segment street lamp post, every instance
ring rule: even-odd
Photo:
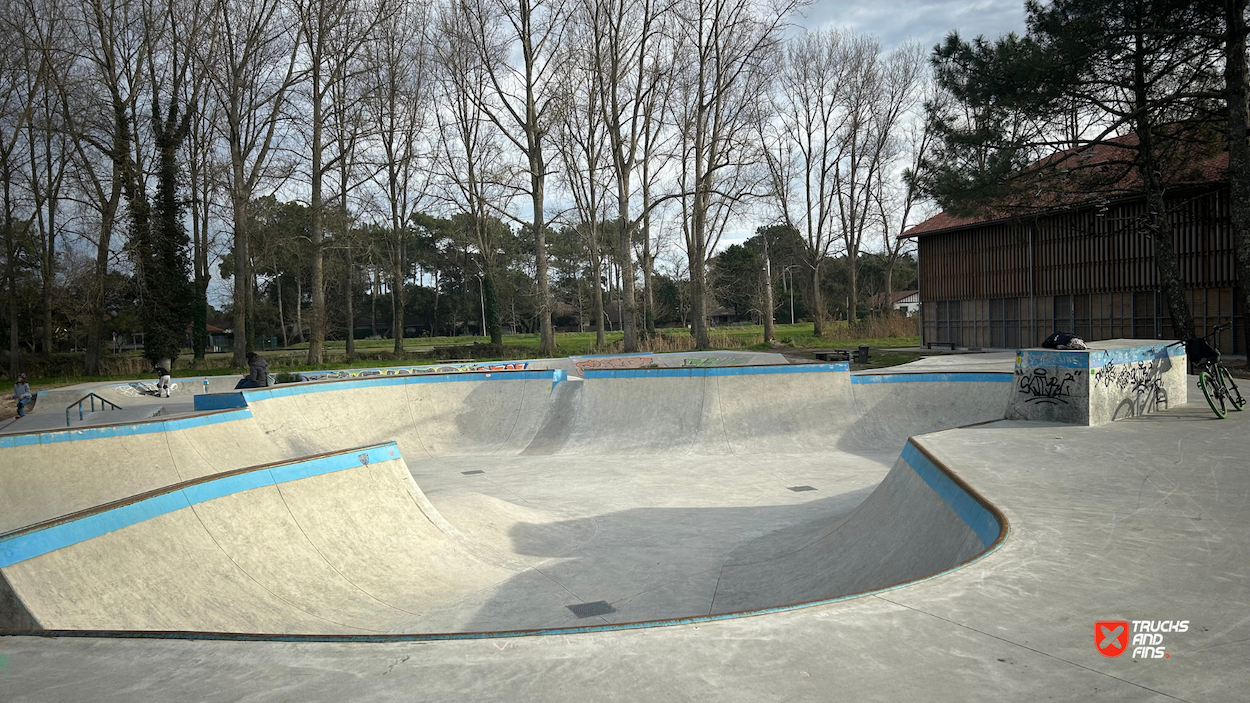
[[[791,325],[795,324],[794,310],[793,301],[794,303],[793,288],[793,274],[790,273],[792,269],[798,267],[796,263],[783,268],[783,279],[787,273],[789,276],[789,284],[787,288],[790,300],[790,309]]]
[[[483,277],[482,273],[478,272],[477,275],[479,282],[480,305],[481,309],[481,336],[487,336],[484,300]]]

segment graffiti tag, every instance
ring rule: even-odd
[[[1025,373],[1021,370],[1017,370],[1017,387],[1018,393],[1028,396],[1024,402],[1043,404],[1068,404],[1066,397],[1070,397],[1072,386],[1076,380],[1076,374],[1072,372],[1067,372],[1061,377],[1057,375],[1051,375],[1050,370],[1043,368],[1038,368],[1029,373]]]
[[[635,357],[615,357],[584,359],[576,362],[577,368],[581,370],[620,369],[629,369],[640,368],[652,364],[652,358],[648,356],[639,356]]]

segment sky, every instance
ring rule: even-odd
[[[834,26],[876,36],[886,49],[914,40],[929,48],[942,41],[951,30],[958,30],[967,40],[982,34],[991,38],[1013,31],[1024,33],[1024,0],[815,0],[796,23],[811,28]]]

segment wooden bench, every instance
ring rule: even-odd
[[[956,350],[956,344],[952,342],[926,342],[926,349],[932,349],[936,346],[942,347],[946,347],[953,351]]]

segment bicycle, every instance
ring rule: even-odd
[[[1229,371],[1220,363],[1221,355],[1218,349],[1206,341],[1215,336],[1232,325],[1227,323],[1215,327],[1211,333],[1202,337],[1194,337],[1177,344],[1184,344],[1187,356],[1198,370],[1198,385],[1211,408],[1220,419],[1226,418],[1229,404],[1236,411],[1244,410],[1246,399],[1242,396]]]

